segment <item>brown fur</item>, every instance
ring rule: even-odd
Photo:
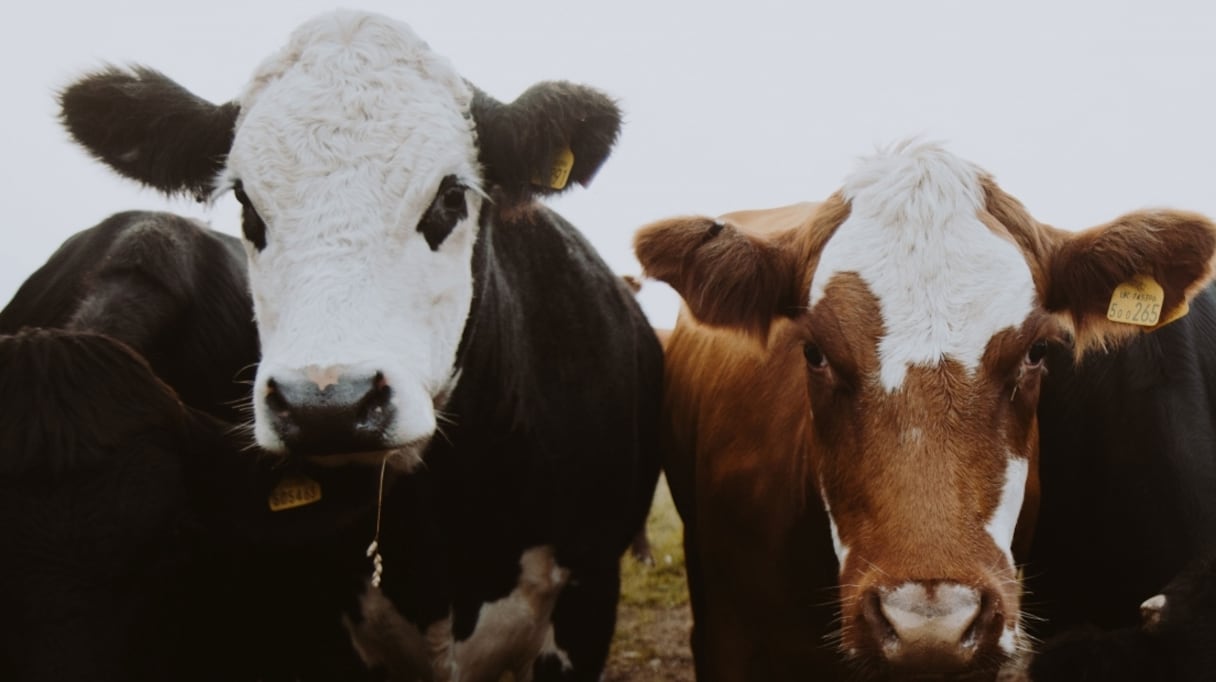
[[[981,179],[986,193],[989,217],[1013,238],[1027,255],[1044,309],[1058,316],[1073,336],[1078,357],[1089,349],[1110,347],[1147,329],[1107,320],[1106,315],[1115,287],[1139,275],[1152,276],[1164,289],[1163,317],[1193,297],[1212,278],[1216,248],[1216,226],[1207,218],[1195,213],[1167,210],[1138,211],[1080,233],[1065,232],[1033,220],[1019,201],[1003,192],[990,177]]]
[[[691,574],[703,566],[703,579],[692,581],[699,680],[787,679],[779,671],[811,670],[837,680],[842,669],[828,639],[835,564],[824,528],[827,522],[816,496],[810,464],[810,415],[807,405],[801,324],[788,318],[775,319],[766,344],[751,336],[697,324],[685,312],[671,335],[666,365],[667,385],[681,388],[666,392],[663,441],[669,484],[686,524],[686,547]]]
[[[1038,432],[1035,412],[1042,369],[1026,362],[1028,349],[1038,340],[1074,333],[1079,351],[1123,339],[1138,329],[1105,321],[1112,288],[1136,274],[1151,274],[1165,287],[1167,310],[1193,294],[1211,278],[1216,228],[1198,215],[1170,212],[1137,213],[1079,235],[1039,224],[1013,199],[985,176],[986,207],[980,218],[993,232],[1016,243],[1026,256],[1042,306],[1020,327],[994,336],[974,377],[954,363],[910,368],[905,386],[891,394],[877,385],[877,344],[883,333],[879,304],[858,276],[836,275],[815,310],[805,310],[809,287],[823,246],[849,214],[850,206],[837,194],[818,206],[806,204],[729,214],[720,220],[691,216],[655,223],[640,231],[635,244],[646,273],[672,284],[688,304],[666,344],[665,465],[672,492],[685,523],[699,680],[838,678],[846,674],[839,655],[828,650],[836,590],[841,612],[840,648],[873,662],[881,653],[859,603],[868,590],[913,581],[958,583],[979,589],[992,616],[976,665],[993,671],[1004,656],[995,645],[1004,623],[1019,617],[1020,591],[1015,571],[984,528],[1000,498],[1008,452],[1030,460],[1026,493],[1012,544],[1015,557],[1023,556],[1032,538],[1038,505]],[[849,558],[838,576],[819,485],[826,490]],[[809,368],[802,350],[810,342],[829,360],[825,368]]]
[[[874,380],[880,366],[875,347],[883,334],[879,304],[859,277],[846,274],[835,277],[824,298],[832,304],[816,306],[809,318],[810,335],[829,360],[830,368],[808,372],[810,407],[815,426],[810,459],[822,481],[844,544],[852,549],[840,574],[844,648],[878,653],[882,643],[873,640],[863,621],[861,598],[874,588],[894,588],[907,581],[949,581],[981,589],[1001,615],[986,655],[998,658],[994,643],[1005,619],[1016,619],[1020,604],[1013,570],[984,528],[999,502],[1008,452],[1035,460],[1038,443],[1030,440],[1041,370],[1024,370],[1021,361],[1033,334],[1007,333],[993,339],[983,363],[986,369],[972,379],[953,361],[938,367],[913,367],[901,390],[890,394]],[[990,428],[993,423],[1007,424],[1001,432]]]

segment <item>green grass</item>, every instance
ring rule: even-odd
[[[661,478],[647,523],[648,534],[655,563],[651,566],[638,562],[628,555],[622,559],[622,605],[668,609],[687,604],[688,599],[682,538],[683,528],[665,482]]]
[[[654,565],[637,562],[629,553],[621,560],[622,592],[618,610],[617,628],[604,680],[608,682],[691,682],[693,678],[691,655],[688,642],[691,625],[682,542],[682,526],[665,482],[661,479],[647,524]]]

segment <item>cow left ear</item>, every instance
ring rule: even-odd
[[[1047,254],[1044,307],[1061,319],[1073,333],[1077,355],[1091,349],[1117,345],[1123,340],[1144,331],[1152,331],[1184,313],[1190,300],[1211,281],[1216,263],[1216,226],[1207,218],[1196,213],[1158,210],[1130,213],[1110,223],[1078,233],[1056,235],[1057,241]]]
[[[523,201],[534,195],[559,193],[574,183],[587,185],[606,159],[619,133],[622,115],[615,102],[606,95],[592,88],[566,82],[544,82],[533,86],[509,104],[499,102],[475,87],[471,111],[477,130],[480,161],[490,183],[502,190],[507,201]]]

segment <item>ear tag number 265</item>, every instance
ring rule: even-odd
[[[1115,288],[1108,308],[1107,317],[1110,321],[1148,327],[1156,326],[1160,320],[1164,298],[1164,291],[1160,284],[1150,277],[1141,275],[1121,284]]]

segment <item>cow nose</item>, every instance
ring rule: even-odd
[[[996,642],[1004,625],[996,605],[998,599],[995,594],[954,583],[932,582],[912,582],[893,588],[871,588],[864,597],[863,616],[870,633],[880,645],[883,655],[894,668],[924,673],[947,673],[965,670],[975,660],[977,652]]]
[[[298,376],[279,376],[268,378],[264,401],[274,430],[290,453],[310,455],[337,454],[383,449],[386,430],[393,420],[392,390],[382,373],[352,375],[334,367],[321,370],[310,368]]]

